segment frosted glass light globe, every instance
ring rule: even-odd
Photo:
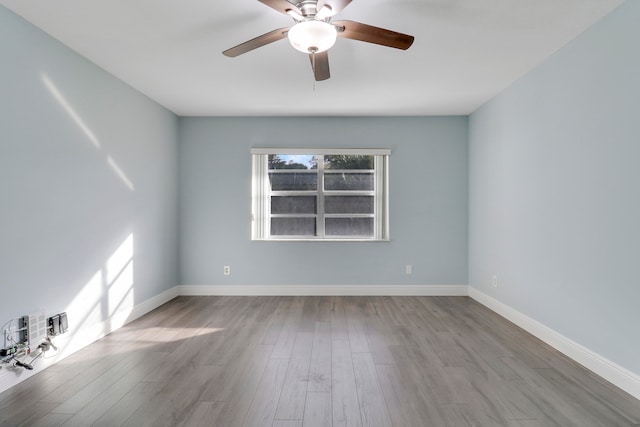
[[[327,22],[313,20],[299,22],[289,29],[288,36],[291,45],[296,49],[304,53],[317,53],[325,51],[329,49],[334,45],[337,38],[337,31],[335,27]]]

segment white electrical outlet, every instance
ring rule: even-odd
[[[498,279],[497,275],[493,275],[492,278],[492,286],[495,288],[499,287],[498,286]]]
[[[224,275],[230,275],[231,273],[231,271],[230,266],[226,265],[228,266],[224,266],[223,273],[224,271]]]
[[[412,265],[406,265],[405,267],[405,271],[406,275],[411,275],[412,273]]]

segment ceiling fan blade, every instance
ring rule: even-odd
[[[301,10],[296,6],[286,0],[257,0],[264,4],[286,15],[288,10],[292,10],[300,15],[302,14]]]
[[[321,10],[323,6],[328,5],[331,9],[331,13],[329,16],[335,15],[341,11],[350,4],[352,0],[319,0],[317,4],[317,11]]]
[[[309,54],[314,75],[316,81],[320,81],[325,80],[330,78],[330,74],[328,56],[328,51],[324,51],[322,52],[313,54]]]
[[[408,49],[412,44],[414,40],[413,36],[353,21],[345,20],[332,22],[338,29],[338,36],[355,40],[377,44],[404,50]],[[341,32],[340,27],[344,27]]]
[[[223,52],[224,55],[230,57],[235,57],[271,43],[287,37],[288,28],[281,28],[267,33],[228,49]]]

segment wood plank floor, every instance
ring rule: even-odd
[[[262,427],[439,426],[501,426],[526,427],[553,426],[640,426],[640,402],[569,360],[530,335],[467,297],[225,297],[180,297],[176,299],[0,395],[0,426],[258,426]]]

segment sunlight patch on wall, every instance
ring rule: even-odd
[[[134,275],[133,270],[133,234],[130,234],[128,237],[107,261],[105,274],[108,297],[107,302],[107,308],[108,316],[112,316],[114,313],[125,310],[129,313],[132,311],[134,303],[133,296]]]
[[[133,184],[111,156],[107,156],[107,162],[109,165],[127,187],[132,191],[134,191],[134,186]]]
[[[94,146],[99,150],[101,149],[102,145],[100,141],[93,131],[89,127],[58,88],[46,74],[42,73],[41,78],[45,86],[59,104],[72,120],[80,129]],[[121,167],[116,162],[111,155],[107,155],[106,162],[115,174],[129,190],[134,191],[134,186],[132,182]]]
[[[60,104],[69,116],[93,144],[95,147],[100,148],[101,144],[97,137],[70,104],[64,96],[49,78],[46,74],[42,74],[41,77],[43,82],[56,101]]]
[[[91,324],[102,321],[102,311],[101,300],[103,293],[103,275],[102,268],[96,272],[80,291],[76,295],[69,305],[64,310],[68,315],[70,331],[80,328],[85,324]]]
[[[78,293],[65,309],[68,315],[70,335],[95,335],[111,328],[120,326],[126,322],[134,307],[134,265],[133,261],[134,249],[134,237],[132,232],[105,261],[102,267],[98,270]]]

